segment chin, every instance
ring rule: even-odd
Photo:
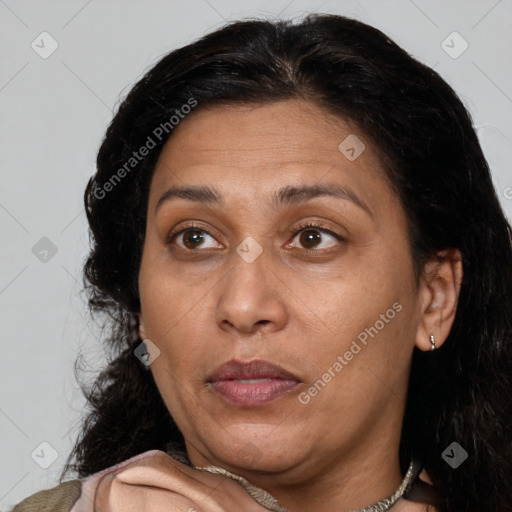
[[[294,443],[292,438],[288,435],[286,440],[275,437],[261,435],[261,425],[258,435],[232,435],[226,434],[210,452],[224,465],[232,466],[236,470],[254,471],[265,473],[275,473],[285,471],[299,463],[300,454],[296,453],[299,443]],[[272,430],[277,428],[272,424]]]

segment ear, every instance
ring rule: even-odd
[[[141,340],[145,340],[147,337],[145,331],[144,323],[143,322],[142,316],[139,312],[139,326],[138,328],[139,336]]]
[[[431,349],[430,337],[434,336],[436,349],[442,346],[448,336],[454,321],[463,274],[462,256],[458,249],[448,249],[440,252],[426,263],[420,285],[419,295],[420,299],[420,315],[415,344],[420,350],[427,351]]]

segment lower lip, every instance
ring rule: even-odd
[[[212,388],[229,402],[235,405],[248,407],[264,405],[289,392],[298,386],[300,383],[294,380],[274,379],[260,379],[253,382],[246,382],[238,380],[228,380],[211,382]]]

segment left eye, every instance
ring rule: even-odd
[[[326,249],[336,245],[341,239],[341,237],[324,228],[319,228],[312,226],[308,226],[301,229],[296,235],[293,240],[299,239],[297,240],[305,249]],[[330,239],[336,242],[325,246],[325,241],[321,239],[327,235]]]

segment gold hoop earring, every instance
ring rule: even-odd
[[[435,344],[435,340],[434,335],[431,335],[430,337],[431,347],[431,351],[435,350],[436,348]]]

